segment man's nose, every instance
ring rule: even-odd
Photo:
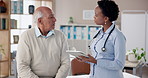
[[[56,22],[56,18],[54,17],[53,21]]]

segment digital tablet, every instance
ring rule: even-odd
[[[86,55],[87,54],[81,51],[80,51],[69,50],[65,51],[71,55],[75,56],[76,57],[80,56],[84,56],[88,58],[88,56]]]

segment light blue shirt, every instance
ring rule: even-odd
[[[54,31],[54,30],[49,31],[47,35],[47,36],[42,35],[38,27],[36,25],[35,30],[36,37],[40,37],[47,38],[50,36],[55,34]]]
[[[103,29],[102,28],[99,30],[100,32],[96,38],[94,39],[93,40],[90,45],[91,53],[92,51],[92,56],[97,60],[97,64],[91,63],[90,62],[91,67],[90,78],[123,78],[122,69],[124,68],[125,60],[126,47],[125,46],[126,41],[125,37],[122,33],[121,31],[116,28],[115,28],[109,37],[107,41],[105,46],[106,50],[104,53],[101,49],[102,48],[109,33],[113,28],[114,27],[114,23],[105,31],[107,32],[103,32]]]

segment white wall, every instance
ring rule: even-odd
[[[68,22],[68,18],[71,16],[74,17],[74,21],[79,24],[94,24],[94,22],[92,21],[87,21],[82,19],[82,14],[83,10],[93,10],[97,5],[97,1],[99,0],[55,0],[55,5],[54,3],[55,7],[54,5],[55,9],[55,15],[57,19],[56,28],[59,28],[59,25],[64,24],[66,24]],[[119,5],[120,11],[121,12],[123,10],[148,10],[148,0],[115,0],[118,5]],[[120,21],[121,17],[120,15],[117,21],[117,23],[120,27],[121,22]]]
[[[146,27],[145,25],[146,21],[145,12],[139,13],[140,14],[135,14],[131,12],[132,13],[127,14],[129,13],[123,13],[122,16],[122,26],[121,28],[123,29],[121,29],[123,33],[126,37],[127,41],[126,39],[127,43],[127,50],[130,50],[137,47],[142,48],[146,48],[146,41],[145,43],[146,39],[145,33],[146,31],[145,32]]]
[[[94,24],[93,21],[84,21],[82,18],[82,17],[83,10],[93,10],[96,5],[96,1],[98,0],[56,0],[55,5],[56,5],[55,7],[55,11],[57,19],[57,26],[59,26],[61,24],[66,24],[68,21],[68,19],[71,15],[74,19],[74,22],[80,24]]]
[[[126,47],[127,51],[130,50],[137,48],[144,48],[144,51],[145,49],[148,55],[148,50],[147,50],[148,48],[146,46],[148,40],[146,39],[148,35],[146,34],[148,34],[147,31],[148,31],[147,28],[147,22],[148,24],[147,20],[147,16],[146,11],[133,11],[135,12],[131,11],[125,11],[127,12],[123,12],[122,15],[121,24],[122,22],[121,26],[122,25],[121,29],[127,40],[126,41]],[[148,61],[148,56],[147,59]]]

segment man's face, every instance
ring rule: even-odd
[[[44,16],[40,19],[42,19],[42,22],[41,22],[43,26],[42,26],[45,31],[49,31],[54,29],[55,27],[56,17],[55,19],[54,15],[51,10],[47,10],[44,12]]]

